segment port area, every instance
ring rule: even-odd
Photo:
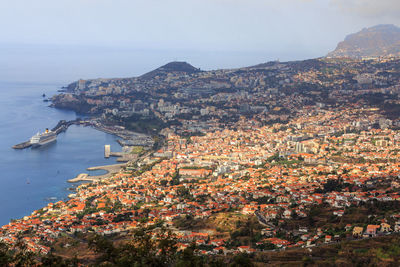
[[[62,132],[66,131],[68,128],[70,126],[74,124],[83,124],[83,122],[79,120],[74,120],[70,121],[60,120],[58,123],[51,131],[55,132],[57,135]],[[13,146],[11,147],[14,149],[23,149],[31,147],[31,143],[30,140],[29,140]]]
[[[122,168],[126,166],[126,163],[122,164],[118,164],[102,166],[99,166],[87,168],[88,171],[100,170],[104,170],[108,172],[107,173],[102,175],[94,176],[90,176],[90,175],[86,173],[82,173],[80,174],[76,177],[72,179],[71,179],[67,181],[71,183],[82,182],[92,182],[108,178],[114,173],[118,172]]]
[[[58,136],[58,134],[67,130],[69,126],[74,125],[79,125],[90,126],[96,129],[122,138],[122,140],[116,140],[122,146],[138,146],[151,147],[154,145],[154,141],[150,136],[130,131],[118,126],[107,126],[101,123],[96,120],[85,120],[77,119],[70,121],[60,120],[58,123],[51,131],[55,132]],[[23,149],[27,148],[31,146],[30,140],[18,144],[11,147],[17,149]],[[127,157],[119,160],[122,161],[131,160]]]

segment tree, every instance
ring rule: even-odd
[[[230,266],[235,267],[253,267],[254,265],[251,261],[251,260],[248,254],[246,253],[242,253],[237,255],[236,255],[233,260],[233,261],[230,265]]]
[[[9,247],[6,243],[0,242],[0,266],[9,266],[12,260],[12,257],[10,253]]]
[[[324,185],[324,190],[323,188],[324,193],[328,192],[337,191],[341,191],[343,187],[342,180],[340,179],[328,179],[328,180]]]
[[[175,266],[178,267],[184,267],[188,266],[199,267],[204,266],[204,263],[200,260],[202,259],[194,254],[196,246],[195,243],[193,243],[188,247],[186,248],[180,256]]]
[[[178,188],[177,191],[178,196],[179,196],[183,198],[190,198],[191,196],[190,191],[189,189],[182,186]]]
[[[176,172],[172,175],[171,186],[174,185],[179,185],[179,182],[180,176],[178,172],[178,171]]]
[[[112,259],[114,254],[115,248],[112,242],[104,237],[99,235],[96,235],[89,238],[88,241],[89,248],[93,249],[97,254],[98,252],[101,256],[98,260],[99,262],[108,261]]]
[[[110,240],[102,236],[98,235],[93,236],[89,241],[89,247],[93,249],[95,252],[100,254],[100,256],[97,260],[96,265],[106,264],[112,266],[172,266],[176,259],[177,255],[176,240],[172,234],[163,229],[157,234],[155,239],[151,238],[154,237],[145,228],[139,228],[134,231],[132,240],[116,247]]]
[[[34,266],[36,262],[35,259],[36,254],[29,250],[26,244],[22,239],[18,239],[15,248],[16,253],[14,255],[12,260],[13,266]]]
[[[70,260],[65,260],[61,257],[55,255],[51,253],[41,258],[41,267],[76,267],[80,266],[79,260],[76,258],[74,258]]]

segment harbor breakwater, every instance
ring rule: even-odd
[[[86,122],[79,119],[74,120],[68,121],[64,120],[60,120],[55,127],[50,130],[54,132],[58,135],[58,134],[67,130],[69,126],[74,125],[79,125],[86,124]],[[11,147],[14,149],[23,149],[31,147],[31,144],[30,140],[28,140],[13,146]]]
[[[112,174],[116,173],[126,166],[126,162],[125,164],[118,164],[99,166],[87,168],[88,171],[103,170],[107,172],[105,174],[101,175],[92,176],[86,173],[82,173],[72,179],[69,179],[68,182],[71,183],[86,181],[90,182],[97,181],[102,180],[100,179],[108,178],[112,176]]]

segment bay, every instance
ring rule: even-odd
[[[61,120],[72,120],[78,117],[74,111],[60,110],[48,107],[49,102],[43,102],[42,93],[46,94],[46,97],[51,97],[62,84],[24,83],[0,82],[0,225],[6,224],[12,219],[16,219],[31,214],[31,212],[44,206],[48,203],[66,199],[71,192],[67,189],[74,185],[66,181],[80,173],[87,172],[86,168],[94,166],[112,164],[116,163],[116,158],[104,159],[104,144],[110,144],[113,151],[122,151],[115,136],[101,132],[90,127],[78,126],[72,126],[65,132],[58,135],[57,141],[44,147],[33,149],[15,150],[10,147],[16,144],[25,141],[39,131],[43,132],[45,128],[53,128]],[[99,172],[88,172],[93,175],[103,174]]]

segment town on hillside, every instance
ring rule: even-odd
[[[312,252],[324,249],[332,251],[361,240],[384,240],[379,238],[395,238],[400,231],[400,98],[400,58],[387,56],[373,58],[349,59],[329,57],[295,62],[271,62],[241,69],[203,71],[183,62],[173,62],[142,76],[133,78],[82,80],[72,83],[61,93],[52,98],[52,105],[57,108],[65,108],[88,114],[88,124],[107,131],[125,133],[140,132],[146,146],[145,150],[136,143],[122,142],[140,155],[111,177],[79,185],[69,199],[49,204],[27,216],[14,220],[0,228],[0,241],[10,247],[20,247],[23,243],[26,250],[37,255],[55,255],[82,260],[85,265],[95,262],[97,252],[86,242],[90,236],[105,237],[116,244],[128,242],[137,229],[144,229],[156,243],[160,236],[160,232],[169,231],[174,238],[176,251],[184,253],[190,249],[197,256],[217,257],[223,255],[253,255],[257,261],[265,263],[279,253],[300,253],[301,259],[308,260]],[[339,251],[337,255],[350,255],[346,260],[364,257],[371,254],[381,259],[391,258],[400,247],[394,244],[387,253],[370,246]]]
[[[395,122],[386,118],[380,109],[367,107],[361,103],[330,107],[306,106],[287,122],[261,126],[259,122],[241,116],[233,129],[216,130],[193,136],[179,136],[169,129],[164,146],[150,155],[118,172],[110,178],[79,186],[71,200],[52,203],[28,216],[11,222],[0,229],[0,239],[11,246],[22,239],[32,251],[45,254],[51,252],[60,238],[66,238],[69,246],[86,234],[94,233],[103,236],[126,236],[137,227],[147,227],[155,236],[158,229],[167,228],[177,237],[178,250],[183,250],[193,243],[197,246],[196,253],[200,255],[226,255],[245,252],[253,253],[301,248],[312,248],[348,240],[366,239],[393,234],[400,231],[400,153],[400,131]]]

